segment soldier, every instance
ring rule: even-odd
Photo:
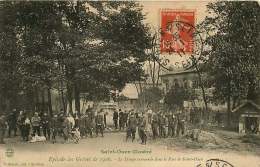
[[[99,111],[97,115],[95,120],[96,124],[96,136],[98,136],[98,132],[100,132],[102,136],[103,137],[104,137],[103,133],[104,127],[104,119],[102,113],[102,111]]]
[[[152,114],[153,112],[149,107],[147,113],[148,119],[148,123],[151,124],[152,120]]]
[[[64,112],[60,112],[58,115],[57,122],[58,120],[58,126],[57,124],[58,128],[58,134],[56,135],[63,135],[63,126],[65,117]]]
[[[123,121],[124,127],[127,127],[128,113],[126,110],[123,114]]]
[[[31,122],[27,114],[26,113],[24,124],[24,139],[25,141],[29,141],[30,130],[31,128]]]
[[[113,118],[115,129],[118,129],[118,113],[116,109],[113,114]]]
[[[86,112],[84,115],[83,113],[79,119],[79,127],[80,133],[82,137],[85,137],[86,133],[86,119],[85,119],[87,115]]]
[[[64,117],[63,123],[62,128],[63,126],[63,136],[66,143],[70,137],[71,138],[72,125],[69,118],[69,115],[68,115]]]
[[[36,135],[36,132],[39,137],[40,135],[40,127],[41,119],[38,114],[39,113],[35,112],[33,117],[31,118],[31,122],[33,130],[33,134]]]
[[[8,116],[7,120],[9,129],[8,132],[8,137],[11,137],[12,130],[14,132],[14,136],[16,136],[17,130],[17,122],[16,109],[14,109]]]
[[[120,130],[124,129],[124,117],[123,119],[124,115],[124,114],[122,110],[120,108],[119,111],[119,130],[122,131]]]
[[[141,140],[141,144],[146,144],[147,138],[147,136],[145,132],[146,122],[146,121],[143,114],[139,117],[138,129],[139,133],[139,136]]]
[[[175,117],[171,111],[168,115],[168,137],[174,137],[175,135]]]
[[[92,120],[90,116],[91,115],[85,114],[84,120],[85,124],[85,134],[86,136],[90,135],[90,137],[92,137],[93,131],[93,126],[94,128],[93,123],[95,123],[95,120]]]
[[[42,118],[41,121],[42,126],[43,130],[43,134],[46,138],[47,140],[50,139],[50,119],[48,115],[46,114],[48,113],[44,113]]]
[[[152,127],[153,139],[156,139],[158,136],[158,121],[159,123],[158,118],[158,116],[154,111],[152,115],[152,121],[151,119],[152,123]]]
[[[75,126],[73,127],[78,128],[79,128],[79,114],[77,110],[74,115],[73,114],[75,122]]]
[[[159,117],[159,129],[160,137],[161,137],[165,138],[166,136],[166,120],[167,122],[165,115],[166,114],[161,113]]]
[[[5,144],[4,139],[7,126],[7,121],[6,123],[5,116],[4,115],[0,115],[0,144]]]
[[[23,111],[20,111],[17,121],[17,124],[19,128],[20,133],[23,141],[24,139],[25,141],[24,128],[25,115]]]
[[[178,120],[177,125],[177,134],[179,137],[181,132],[181,135],[184,135],[185,131],[185,118],[184,114],[179,113],[177,116],[177,122]]]
[[[56,115],[55,113],[51,121],[51,125],[52,137],[52,142],[55,143],[56,141],[56,136],[57,136],[59,131],[60,125],[58,117],[57,113]]]
[[[134,114],[135,113],[131,113],[128,121],[128,126],[127,135],[126,142],[127,140],[131,135],[132,139],[132,143],[134,141],[135,137],[136,130],[137,124],[137,120]]]
[[[161,124],[162,118],[162,114],[160,111],[158,114],[158,136],[161,137],[162,137],[162,131],[161,133],[162,127],[160,126]]]

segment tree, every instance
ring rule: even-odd
[[[15,10],[9,6],[13,4],[9,2],[1,2],[0,5],[0,15],[6,17],[1,17],[0,20],[0,81],[1,79],[0,86],[0,108],[7,111],[11,109],[12,104],[16,103],[17,102],[17,98],[20,88],[20,84],[21,79],[17,69],[18,69],[19,65],[17,60],[20,60],[19,55],[20,54],[19,43],[16,42],[17,38],[16,34],[17,32],[16,28],[17,24],[16,23],[16,19],[14,15]]]
[[[61,2],[30,2],[1,2],[1,8],[4,16],[10,17],[4,17],[5,29],[1,29],[1,54],[0,61],[4,61],[5,58],[13,64],[5,67],[12,72],[7,73],[8,79],[3,83],[8,84],[9,76],[15,77],[20,83],[11,82],[19,86],[19,90],[14,89],[14,93],[25,92],[29,99],[33,99],[32,109],[38,109],[39,97],[44,101],[47,88],[48,108],[51,113],[52,110],[50,89],[59,89],[62,99],[64,111],[66,111],[66,99],[69,104],[69,110],[72,111],[72,99],[75,99],[76,106],[75,110],[79,111],[80,107],[80,93],[84,91],[92,99],[97,99],[106,98],[109,94],[109,90],[120,90],[124,87],[125,83],[137,80],[143,76],[143,63],[146,59],[144,55],[144,50],[149,46],[148,41],[147,28],[142,21],[144,17],[141,11],[142,9],[136,2],[71,2],[67,1]],[[9,46],[4,44],[4,40],[10,41]],[[5,74],[4,67],[1,71],[1,75]],[[45,110],[44,102],[41,110]],[[6,36],[9,32],[13,36]],[[8,96],[1,92],[5,98]]]
[[[167,93],[164,100],[165,104],[167,105],[169,109],[174,109],[178,108],[182,109],[184,107],[183,105],[184,101],[191,100],[193,100],[192,96],[195,94],[188,89],[181,86],[177,83],[175,83],[172,87]]]
[[[207,4],[208,10],[211,15],[205,18],[205,19],[201,25],[201,29],[208,34],[205,42],[208,46],[209,50],[205,51],[204,55],[206,57],[206,65],[209,75],[214,77],[215,94],[218,99],[222,99],[227,102],[228,114],[228,125],[230,124],[231,102],[235,107],[238,100],[245,99],[254,99],[255,95],[254,93],[259,85],[258,84],[259,79],[257,75],[259,74],[259,33],[259,19],[260,9],[257,2],[216,2]]]
[[[162,101],[163,95],[162,89],[161,91],[158,87],[152,87],[150,88],[146,88],[140,93],[139,98],[139,102],[144,103],[145,103],[145,106],[150,106],[155,104],[157,107],[160,101],[161,99]]]

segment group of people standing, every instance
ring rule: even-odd
[[[95,131],[98,137],[99,132],[103,138],[104,126],[104,118],[100,111],[96,115],[89,107],[85,113],[81,115],[77,113],[74,114],[70,113],[66,113],[62,110],[58,114],[53,114],[52,118],[47,112],[34,112],[34,113],[22,111],[18,112],[15,109],[7,115],[2,115],[0,118],[0,141],[2,144],[6,133],[6,129],[8,132],[8,137],[17,136],[18,132],[21,137],[22,141],[30,141],[34,137],[40,136],[44,136],[46,140],[50,140],[54,143],[57,142],[57,136],[60,136],[64,138],[65,142],[71,139],[75,139],[75,136],[77,136],[76,132],[81,132],[82,137],[88,136],[92,136],[93,131]]]
[[[22,111],[18,112],[14,110],[4,119],[1,115],[0,124],[0,142],[3,142],[3,138],[5,134],[5,130],[8,129],[8,136],[17,135],[17,131],[19,130],[23,141],[28,141],[34,136],[43,136],[54,143],[57,142],[57,136],[62,136],[66,142],[71,138],[76,137],[75,132],[79,132],[79,136],[83,138],[86,137],[93,137],[93,134],[104,136],[104,130],[106,126],[106,113],[104,113],[102,109],[96,113],[90,106],[85,112],[80,114],[77,112],[74,114],[70,113],[66,113],[62,110],[58,113],[53,115],[52,117],[45,112],[35,112],[30,117],[31,113]],[[147,138],[150,137],[154,139],[159,138],[172,137],[186,133],[185,132],[185,117],[182,113],[170,112],[155,112],[148,108],[145,112],[139,112],[134,110],[126,111],[120,109],[113,112],[113,119],[115,129],[126,131],[126,142],[130,137],[133,142],[136,137],[136,132],[138,132],[139,137],[141,140],[141,144],[146,144]]]
[[[126,127],[126,139],[127,141],[130,137],[131,138],[133,142],[135,140],[136,132],[138,132],[139,137],[141,140],[141,144],[145,144],[147,140],[148,137],[152,137],[153,139],[160,138],[173,137],[177,136],[182,135],[185,133],[185,129],[186,119],[185,115],[181,112],[171,112],[173,111],[165,112],[161,111],[159,112],[155,112],[150,109],[149,108],[146,112],[142,112],[134,111],[133,109],[127,112],[128,111],[122,111],[120,108],[118,113],[118,111],[114,111],[113,116],[113,118],[115,129],[118,129],[118,122],[119,124],[119,130],[124,130]]]

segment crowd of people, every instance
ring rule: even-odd
[[[141,139],[141,144],[146,144],[147,138],[150,137],[153,139],[160,138],[173,137],[177,136],[182,135],[185,133],[185,127],[186,119],[185,115],[181,112],[175,112],[173,113],[172,111],[166,112],[161,111],[159,112],[155,112],[150,109],[146,109],[148,110],[144,112],[139,112],[136,110],[124,111],[124,112],[120,109],[119,108],[119,112],[115,110],[113,114],[113,120],[115,129],[118,129],[118,124],[119,126],[119,130],[126,130],[126,139],[127,141],[130,137],[134,142],[136,134],[136,131],[138,131],[139,138]]]
[[[18,130],[22,141],[30,141],[36,137],[40,136],[44,136],[45,140],[51,141],[56,144],[58,135],[63,138],[65,143],[66,142],[73,139],[77,144],[80,138],[93,137],[94,133],[96,137],[100,135],[104,138],[104,131],[106,127],[106,117],[107,113],[104,113],[102,109],[96,113],[90,106],[85,112],[80,114],[77,112],[74,114],[65,112],[61,109],[60,113],[55,114],[51,117],[47,112],[34,112],[32,116],[31,113],[21,111],[17,112],[15,109],[6,116],[2,115],[0,118],[0,143],[2,143],[7,129],[7,134],[9,138],[17,135]],[[148,108],[145,112],[139,112],[133,109],[129,111],[124,111],[120,109],[113,112],[113,121],[115,130],[120,131],[126,131],[126,141],[131,138],[132,142],[136,139],[136,132],[137,132],[142,144],[146,144],[147,138],[151,137],[153,139],[159,138],[174,137],[174,136],[184,134],[185,128],[185,118],[181,113],[173,114],[173,112],[155,112]]]

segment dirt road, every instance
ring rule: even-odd
[[[146,145],[142,145],[137,142],[125,142],[125,133],[108,133],[103,137],[82,139],[79,144],[70,143],[66,144],[57,143],[59,144],[45,143],[32,143],[10,142],[5,145],[0,145],[0,167],[9,167],[13,166],[22,167],[75,167],[91,167],[95,166],[128,167],[136,166],[153,167],[193,167],[201,165],[205,166],[206,161],[210,159],[219,159],[227,161],[236,167],[246,167],[250,162],[250,167],[260,167],[260,157],[252,154],[232,152],[221,152],[212,150],[186,149],[176,146],[171,146],[171,150],[165,145],[158,142],[150,141]]]

